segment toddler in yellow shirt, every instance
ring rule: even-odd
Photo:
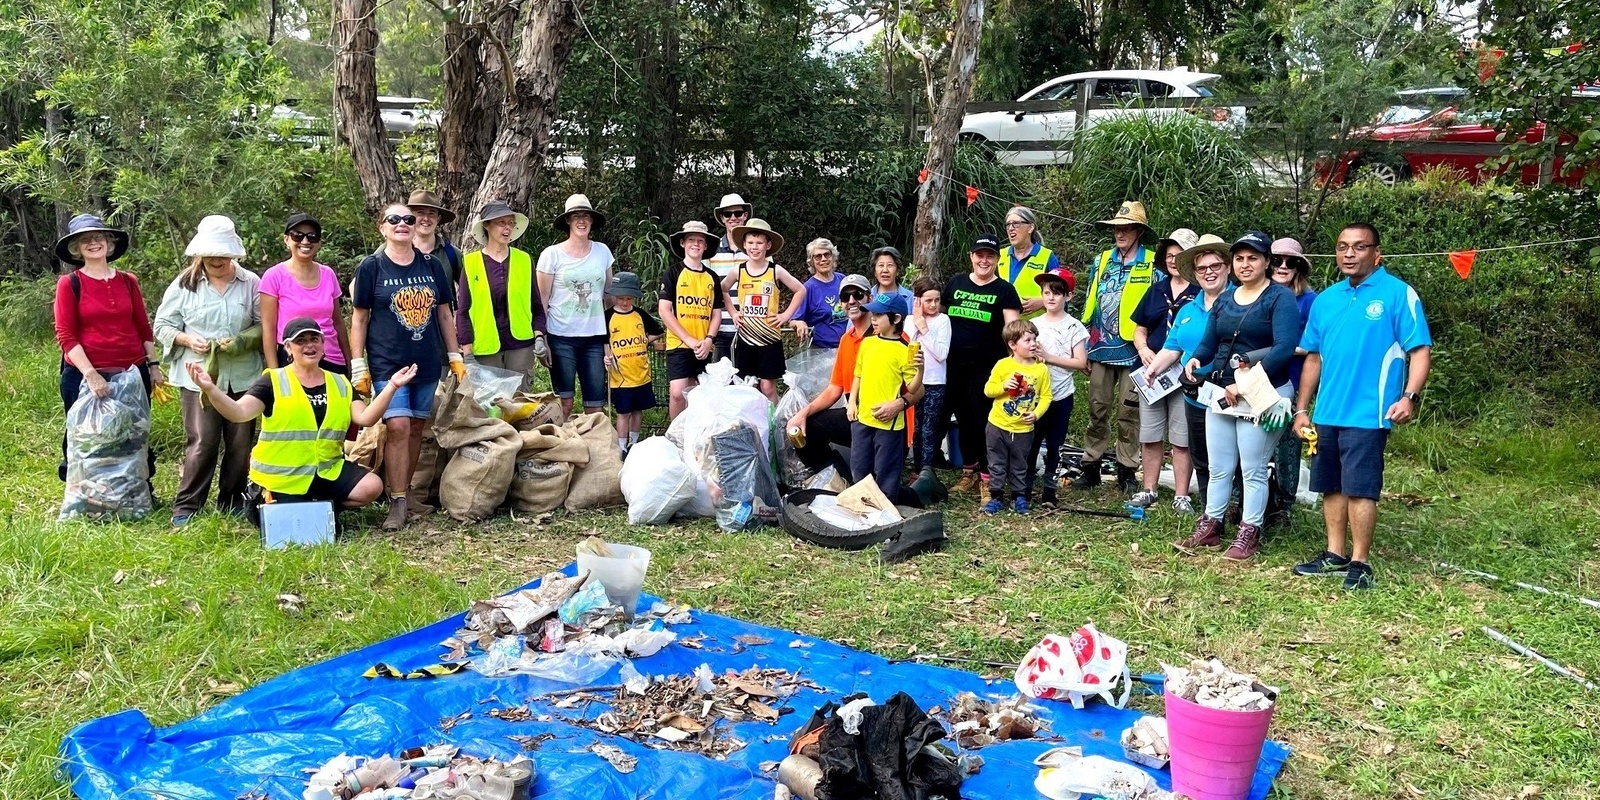
[[[1004,507],[1004,494],[1007,487],[1012,491],[1012,509],[1018,514],[1028,514],[1027,484],[1029,465],[1032,459],[1034,426],[1049,408],[1052,392],[1048,367],[1036,354],[1038,330],[1032,322],[1020,319],[1006,324],[1002,335],[1012,355],[996,363],[985,385],[985,395],[994,399],[986,428],[986,443],[990,472],[989,499],[981,509],[986,514],[998,514]]]

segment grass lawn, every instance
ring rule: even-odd
[[[137,705],[158,725],[173,724],[272,676],[440,619],[568,561],[578,540],[594,532],[655,551],[648,589],[713,611],[822,636],[892,657],[930,653],[1014,662],[1046,632],[1067,633],[1087,619],[1130,643],[1133,669],[1155,671],[1158,661],[1213,655],[1285,688],[1273,733],[1295,749],[1279,783],[1281,798],[1600,798],[1600,697],[1483,637],[1478,626],[1493,626],[1557,661],[1600,678],[1600,613],[1569,601],[1453,577],[1432,567],[1442,560],[1590,597],[1600,596],[1599,416],[1541,417],[1510,403],[1489,406],[1471,425],[1405,428],[1392,441],[1389,489],[1408,498],[1383,503],[1375,560],[1379,584],[1371,593],[1343,594],[1335,581],[1296,578],[1288,567],[1321,548],[1321,517],[1308,509],[1249,566],[1178,555],[1167,543],[1185,533],[1183,521],[1163,511],[1142,524],[1070,516],[982,519],[972,501],[946,511],[953,547],[897,567],[881,567],[874,554],[828,551],[799,544],[777,530],[728,536],[706,521],[657,529],[629,528],[622,513],[558,515],[544,527],[502,519],[468,527],[437,518],[392,537],[372,530],[325,549],[266,553],[245,525],[206,514],[177,532],[158,517],[132,525],[55,524],[62,487],[53,475],[61,419],[53,376],[54,350],[41,344],[0,366],[0,680],[0,798],[65,798],[53,775],[62,734],[85,720]],[[174,407],[158,407],[159,493],[170,501],[181,439]],[[293,616],[277,607],[281,592],[305,597],[304,612]],[[1081,502],[1108,508],[1119,501],[1104,488]]]

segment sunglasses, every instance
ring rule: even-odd
[[[828,253],[817,253],[812,255],[812,260],[817,261],[829,261],[833,260],[833,256]]]
[[[410,226],[415,224],[417,220],[416,215],[402,215],[390,214],[384,218],[384,221],[391,225],[398,225],[402,224]]]
[[[730,219],[738,217],[745,217],[748,215],[746,211],[742,210],[736,210],[734,211],[729,211],[719,212],[719,217],[723,219]]]
[[[841,301],[866,301],[868,294],[858,291],[845,291],[840,293],[840,297]]]
[[[299,231],[290,231],[285,234],[295,242],[306,242],[314,244],[320,243],[322,240],[320,233]],[[394,219],[390,219],[392,225]]]

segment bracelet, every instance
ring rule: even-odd
[[[1296,416],[1304,414],[1309,416],[1307,409],[1301,408],[1302,409],[1297,409],[1294,413]]]

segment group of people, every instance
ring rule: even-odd
[[[1155,244],[1144,206],[1131,200],[1104,222],[1115,243],[1086,267],[1082,316],[1067,311],[1079,281],[1043,243],[1034,210],[1014,206],[1005,217],[1006,239],[983,233],[969,247],[970,270],[939,284],[923,276],[904,287],[908,264],[895,247],[874,250],[862,275],[841,272],[837,246],[821,237],[805,245],[803,270],[777,264],[786,240],[734,193],[714,209],[721,233],[694,219],[668,237],[674,259],[656,288],[658,319],[641,306],[642,285],[594,235],[606,221],[583,194],[570,196],[551,224],[564,238],[535,257],[514,246],[530,221],[503,202],[487,203],[467,228],[480,247],[464,254],[438,231],[455,218],[431,192],[416,192],[378,214],[382,248],[362,260],[346,292],[332,268],[317,262],[323,226],[310,214],[293,214],[284,225],[285,259],[258,277],[238,263],[246,252],[228,217],[207,216],[184,252],[190,263],[166,290],[151,325],[136,278],[109,266],[128,250],[128,234],[87,213],[73,219],[56,253],[77,268],[59,281],[55,306],[63,403],[70,408],[83,388],[104,396],[109,372],[138,369],[148,389],[169,381],[180,390],[186,446],[171,522],[181,526],[204,506],[217,473],[219,510],[245,514],[252,481],[270,496],[360,506],[388,493],[387,530],[406,524],[408,490],[443,371],[465,378],[466,359],[531,376],[542,364],[566,414],[581,391],[585,413],[612,406],[623,451],[638,439],[642,412],[656,405],[648,350],[664,349],[671,418],[712,360],[726,358],[774,401],[785,367],[784,330],[835,356],[828,386],[785,422],[801,462],[860,480],[872,476],[886,495],[916,502],[939,464],[961,469],[953,491],[986,491],[984,513],[1023,512],[1057,503],[1061,454],[1074,405],[1075,373],[1088,374],[1089,418],[1076,490],[1096,487],[1108,454],[1131,506],[1153,506],[1166,447],[1172,450],[1176,512],[1193,513],[1191,472],[1203,487],[1203,511],[1181,551],[1228,545],[1225,557],[1243,561],[1258,553],[1271,498],[1280,514],[1298,491],[1300,437],[1317,440],[1310,490],[1323,494],[1329,546],[1297,572],[1344,575],[1350,587],[1371,585],[1368,557],[1388,428],[1413,418],[1427,374],[1429,334],[1416,293],[1381,268],[1378,231],[1365,223],[1346,228],[1335,247],[1343,281],[1319,294],[1309,288],[1310,265],[1298,242],[1251,231],[1231,242],[1179,228]],[[383,478],[343,459],[343,444],[353,425],[385,425]],[[1277,402],[1242,416],[1235,407],[1263,384]],[[1164,382],[1181,370],[1181,389],[1146,400],[1141,388]],[[1238,485],[1239,522],[1231,540],[1224,532]],[[907,461],[916,477],[903,487]]]

